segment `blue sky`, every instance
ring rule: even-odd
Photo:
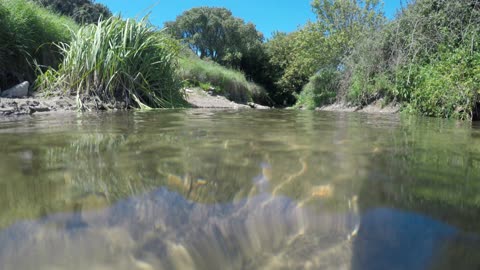
[[[270,37],[272,32],[277,31],[290,32],[295,30],[309,20],[315,20],[315,16],[312,11],[310,4],[311,0],[134,0],[97,0],[96,2],[102,3],[108,6],[115,14],[120,13],[125,17],[136,17],[144,15],[148,9],[152,12],[150,19],[156,25],[161,27],[165,21],[169,21],[173,20],[184,11],[193,7],[204,6],[226,7],[232,11],[235,16],[244,19],[245,21],[254,23],[257,27],[267,38]],[[385,13],[391,19],[394,15],[396,10],[400,5],[400,0],[385,0]]]

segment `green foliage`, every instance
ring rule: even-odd
[[[302,75],[304,81],[297,81],[300,89],[307,82],[309,77],[316,81],[309,83],[316,86],[312,89],[322,89],[330,99],[332,94],[331,90],[324,91],[333,87],[338,93],[347,92],[353,80],[357,88],[364,87],[363,77],[371,72],[369,63],[360,70],[353,71],[349,65],[349,57],[351,63],[357,64],[358,58],[368,61],[374,60],[361,54],[366,52],[370,55],[369,48],[365,47],[355,54],[355,48],[359,41],[365,38],[365,33],[373,33],[379,30],[385,21],[379,0],[346,0],[316,0],[311,4],[317,16],[317,22],[309,24],[295,34],[292,50],[292,62],[288,63],[282,80],[288,82],[292,81],[289,74]],[[318,95],[313,93],[311,86],[303,88],[309,92],[301,94],[297,106],[304,106],[305,99],[309,100],[307,107],[316,106],[323,103]],[[330,79],[338,80],[334,83],[322,77],[321,81],[318,76],[310,77],[315,73],[319,69],[336,70],[343,70],[343,75],[338,74]],[[357,89],[355,94],[363,96],[364,89]],[[323,86],[319,84],[327,83]]]
[[[448,51],[440,53],[438,58],[433,60],[428,64],[419,66],[411,76],[412,82],[408,88],[400,90],[403,93],[408,93],[409,101],[407,109],[412,112],[419,113],[429,116],[463,119],[472,119],[473,115],[473,110],[479,100],[480,88],[480,52],[473,54],[464,49],[458,49],[452,52]]]
[[[383,24],[385,19],[382,15],[382,4],[380,0],[313,0],[312,5],[313,9],[317,16],[317,22],[324,27],[325,31],[330,35],[337,33],[346,32],[350,36],[359,35],[364,29],[374,29]]]
[[[47,10],[27,0],[2,0],[0,3],[0,88],[6,88],[22,81],[26,80],[33,81],[34,75],[33,62],[35,61],[41,65],[56,65],[59,61],[56,47],[52,45],[52,42],[66,42],[70,40],[71,34],[70,29],[74,30],[78,27],[73,21],[65,17],[58,16]]]
[[[120,106],[125,108],[146,106],[155,107],[173,107],[183,103],[183,95],[179,92],[180,84],[176,75],[177,71],[176,58],[179,47],[177,43],[152,27],[146,18],[136,21],[132,19],[124,20],[118,17],[112,17],[95,25],[83,26],[75,33],[71,44],[59,43],[64,60],[57,71],[50,69],[37,80],[37,84],[40,89],[50,91],[60,90],[75,93],[82,108],[82,100],[92,98],[108,103],[115,103],[120,102]]]
[[[97,23],[101,18],[105,19],[112,16],[111,12],[105,5],[97,3],[91,0],[33,0],[43,6],[48,8],[60,14],[71,17],[78,23],[82,24]]]
[[[235,70],[226,68],[214,62],[202,60],[191,52],[185,52],[183,56],[180,59],[181,77],[187,86],[198,86],[205,90],[210,90],[213,88],[216,93],[224,95],[230,100],[241,103],[246,103],[250,101],[263,104],[268,104],[268,98],[264,89],[260,86],[247,80],[244,74]]]
[[[480,30],[480,0],[441,1],[433,0],[422,0],[412,1],[398,14],[396,19],[387,23],[379,9],[381,2],[376,0],[369,1],[351,0],[344,1],[328,0],[314,0],[312,5],[317,15],[317,28],[324,31],[324,38],[317,37],[317,43],[307,40],[311,48],[321,44],[320,51],[327,55],[321,61],[315,56],[317,68],[329,68],[335,65],[339,71],[337,92],[338,98],[360,106],[364,106],[379,98],[383,98],[387,101],[403,102],[407,111],[430,116],[464,119],[471,119],[475,117],[479,108],[478,89]],[[303,88],[307,92],[299,96],[298,106],[316,107],[311,86]],[[287,51],[292,56],[292,51],[303,50],[297,46],[291,46]],[[300,62],[308,62],[305,58],[297,57]],[[294,66],[293,60],[285,66]],[[297,66],[294,70],[303,70]],[[337,48],[330,51],[326,48]]]
[[[477,104],[477,71],[475,65],[479,47],[480,17],[480,1],[473,0],[447,1],[419,0],[409,4],[398,16],[395,20],[389,23],[380,31],[364,33],[364,38],[357,43],[352,52],[344,61],[346,68],[344,76],[345,88],[341,93],[353,103],[364,105],[379,97],[386,97],[391,100],[406,103],[406,111],[431,116],[471,119],[474,115]]]
[[[216,90],[216,88],[215,88],[208,82],[204,83],[200,82],[198,82],[199,86],[202,90],[207,91],[214,89]]]
[[[305,27],[291,34],[277,33],[272,38],[266,45],[266,49],[270,57],[270,64],[275,67],[273,77],[278,92],[273,96],[277,102],[287,105],[292,105],[295,101],[294,95],[300,92],[309,79],[322,65],[330,62],[328,58],[331,53],[331,49],[326,42],[325,36],[317,24],[307,24]]]
[[[234,17],[228,9],[222,8],[200,7],[191,9],[178,16],[175,21],[166,23],[165,25],[170,33],[175,37],[182,40],[186,44],[201,58],[209,58],[216,62],[226,66],[239,68],[241,67],[242,59],[252,51],[254,51],[260,47],[263,40],[263,35],[256,30],[255,26],[251,23],[246,23],[241,19]]]
[[[314,109],[321,106],[333,103],[335,101],[339,85],[339,72],[335,70],[331,69],[326,69],[320,71],[312,77],[302,91],[297,97],[297,102],[295,106],[296,108]]]
[[[389,58],[388,41],[383,32],[370,32],[364,33],[364,37],[359,40],[357,44],[352,50],[351,54],[343,60],[346,70],[342,79],[342,88],[340,94],[346,97],[351,103],[358,105],[366,105],[376,99],[381,97],[393,100],[395,86],[392,81],[392,76],[388,64],[385,60]]]
[[[407,6],[396,20],[392,23],[395,27],[391,30],[395,32],[395,44],[393,48],[396,52],[397,57],[404,63],[419,63],[427,61],[433,56],[442,48],[454,49],[460,47],[468,47],[472,50],[476,50],[479,44],[480,16],[480,2],[476,0],[439,1],[435,0],[417,0]]]

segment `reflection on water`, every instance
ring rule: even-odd
[[[480,267],[480,130],[465,123],[433,119],[416,119],[373,115],[283,111],[229,111],[185,110],[89,115],[44,116],[0,122],[0,269],[332,269],[476,269]]]

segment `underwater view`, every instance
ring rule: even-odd
[[[185,110],[85,114],[67,113],[61,117],[48,115],[1,119],[0,127],[0,270],[79,269],[321,269],[477,269],[480,265],[480,126],[468,122],[397,115],[279,110]]]

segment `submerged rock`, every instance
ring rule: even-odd
[[[0,96],[6,98],[19,98],[24,97],[28,95],[29,86],[30,86],[29,82],[26,81],[22,83],[15,86],[11,88],[1,92]]]

